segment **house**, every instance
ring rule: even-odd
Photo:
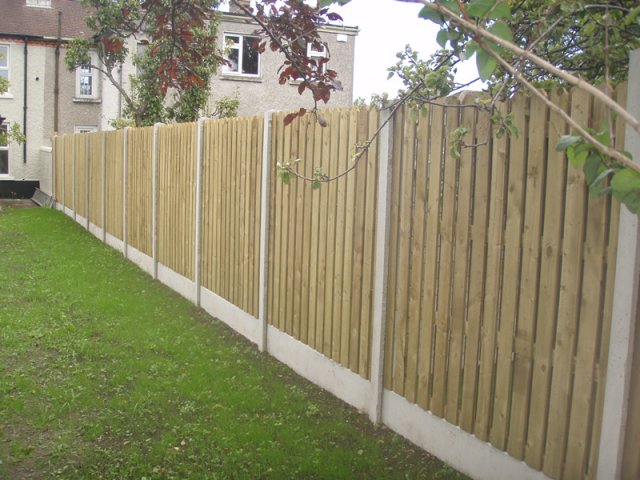
[[[212,100],[225,96],[236,97],[240,100],[239,115],[247,115],[261,113],[270,110],[295,110],[301,107],[313,107],[310,94],[298,95],[297,84],[293,82],[283,86],[278,84],[278,69],[284,60],[284,56],[278,52],[272,52],[268,49],[263,55],[248,56],[244,49],[251,45],[256,25],[247,22],[246,16],[232,8],[230,12],[223,14],[219,26],[221,46],[230,46],[229,56],[235,57],[231,67],[222,67],[212,83]],[[359,29],[355,27],[326,25],[319,31],[326,48],[321,51],[315,51],[311,48],[308,49],[308,56],[330,56],[329,67],[338,72],[343,87],[342,91],[333,92],[328,106],[335,107],[353,105],[353,69],[355,53],[355,41]]]
[[[0,0],[0,75],[8,79],[10,83],[9,91],[0,97],[0,114],[7,118],[6,124],[16,122],[21,125],[26,136],[26,142],[22,145],[13,144],[0,146],[0,182],[5,184],[5,197],[8,189],[13,189],[15,180],[39,180],[41,189],[51,192],[51,157],[49,152],[50,138],[54,131],[65,133],[95,129],[99,124],[101,116],[100,79],[92,72],[68,72],[64,65],[64,42],[74,37],[87,35],[88,30],[84,22],[85,10],[78,2],[71,0]]]
[[[42,191],[51,192],[52,169],[50,139],[54,132],[61,134],[110,129],[109,121],[121,116],[123,101],[117,89],[94,69],[82,67],[70,73],[64,64],[65,45],[71,38],[91,35],[84,21],[87,12],[77,0],[0,0],[0,75],[10,80],[10,91],[0,96],[0,113],[8,123],[16,122],[22,126],[27,139],[24,144],[0,145],[0,197],[7,196],[8,187],[15,195],[15,180],[39,180]],[[256,26],[242,13],[233,10],[222,14],[219,26],[221,48],[226,48],[233,66],[224,66],[212,82],[211,104],[221,97],[234,97],[240,100],[239,115],[260,114],[268,110],[292,110],[313,105],[309,95],[299,96],[295,82],[283,86],[279,85],[277,71],[283,60],[282,54],[268,51],[259,56],[251,46]],[[309,50],[309,55],[330,55],[330,67],[338,72],[345,90],[332,94],[330,106],[351,106],[353,91],[353,67],[357,27],[323,26],[320,32],[326,47],[321,51]],[[127,90],[130,75],[135,75],[135,65],[126,61],[115,76]],[[140,47],[135,39],[128,39],[130,51],[135,52]]]

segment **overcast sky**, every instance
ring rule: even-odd
[[[367,99],[374,93],[388,92],[392,98],[403,85],[396,77],[387,81],[387,68],[397,63],[396,53],[403,50],[406,44],[410,44],[412,48],[420,53],[421,57],[426,58],[438,48],[435,38],[438,30],[434,23],[418,18],[419,5],[400,2],[393,0],[353,0],[344,7],[334,5],[333,9],[343,17],[345,26],[356,26],[361,29],[356,41],[354,98],[362,97]],[[460,67],[456,81],[465,82],[476,79],[475,58]]]

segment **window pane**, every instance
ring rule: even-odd
[[[80,71],[83,73],[91,73],[91,68],[90,64],[80,65]]]
[[[92,82],[93,76],[81,75],[80,78],[80,95],[87,96],[91,96],[92,94]]]
[[[4,124],[0,126],[0,130],[3,134],[3,137],[7,138],[6,137],[8,131],[8,127],[7,124]],[[0,148],[3,147],[7,148],[7,142],[5,141],[0,141]]]
[[[228,71],[234,72],[238,72],[239,71],[239,67],[238,63],[239,59],[239,50],[236,48],[234,48],[229,51],[228,58],[227,58],[231,64],[227,67]]]
[[[257,50],[252,47],[253,43],[256,39],[255,37],[243,37],[243,50],[242,69],[242,73],[247,74],[252,74],[257,75],[259,72],[259,54]]]
[[[6,150],[0,150],[0,174],[8,174],[8,151]]]
[[[0,67],[5,67],[5,69],[8,65],[8,47],[5,45],[1,46],[0,47]]]
[[[2,77],[8,80],[8,69],[4,69],[0,68],[0,77]]]

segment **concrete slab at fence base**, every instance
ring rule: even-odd
[[[138,266],[149,275],[153,276],[153,258],[144,253],[128,244],[127,249],[127,258]]]
[[[100,240],[102,240],[103,230],[102,228],[90,222],[89,227],[89,232],[94,235],[94,236]]]
[[[87,221],[86,217],[84,217],[78,214],[77,213],[74,220],[79,224],[84,227],[86,227]]]
[[[388,427],[451,466],[477,480],[551,480],[543,473],[533,469],[523,462],[510,457],[506,452],[497,449],[485,442],[410,402],[392,391],[385,390],[383,394],[383,402],[382,421]]]
[[[124,251],[124,245],[121,239],[119,239],[116,237],[108,233],[106,233],[106,244],[110,246],[115,249],[121,253]]]
[[[195,282],[177,273],[161,263],[158,263],[158,280],[166,285],[190,301],[194,303],[196,299],[195,290]]]
[[[222,297],[207,289],[202,287],[200,293],[200,306],[210,315],[218,319],[243,336],[252,342],[258,344],[261,332],[258,319],[238,307]]]
[[[292,368],[295,372],[314,383],[361,411],[366,411],[369,404],[369,398],[371,386],[369,381],[337,363],[315,350],[285,333],[270,325],[267,332],[267,352],[278,360]]]

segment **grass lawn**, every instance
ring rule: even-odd
[[[215,320],[138,269],[59,212],[45,209],[7,210],[0,212],[0,479],[54,478],[157,479],[280,479],[397,478],[455,479],[464,477],[385,428],[374,428],[366,417],[300,377]]]

